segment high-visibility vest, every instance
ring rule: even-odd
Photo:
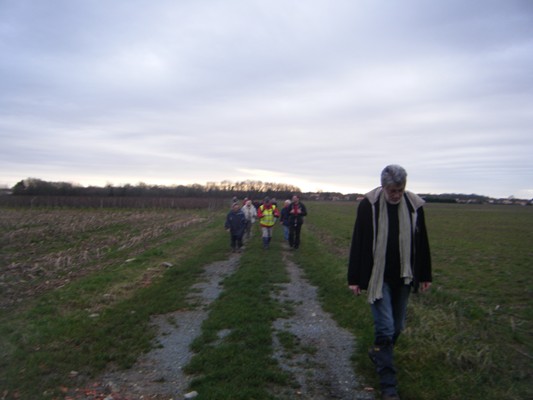
[[[275,214],[276,207],[277,206],[273,205],[269,208],[265,208],[263,204],[259,208],[259,209],[261,216],[259,221],[261,226],[270,227],[271,227],[276,223]]]

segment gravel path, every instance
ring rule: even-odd
[[[289,283],[280,286],[282,290],[274,296],[279,301],[290,304],[292,311],[289,318],[275,320],[274,327],[277,332],[288,332],[297,339],[298,345],[296,351],[286,352],[275,334],[274,337],[275,356],[282,368],[288,371],[294,376],[300,387],[295,391],[276,394],[281,399],[293,399],[297,397],[304,399],[322,400],[329,399],[356,400],[370,400],[375,398],[371,390],[362,388],[361,383],[354,373],[351,365],[350,358],[354,348],[354,337],[347,331],[338,326],[328,313],[321,309],[317,296],[317,288],[309,284],[300,268],[285,255],[284,259],[290,279]]]
[[[275,393],[276,397],[285,400],[297,398],[307,400],[339,399],[344,400],[374,400],[372,389],[365,390],[352,370],[350,357],[353,352],[354,338],[349,332],[339,327],[329,314],[322,310],[318,301],[316,288],[310,285],[297,265],[290,261],[288,253],[284,251],[284,259],[290,279],[289,283],[281,285],[274,295],[277,300],[288,304],[292,311],[290,317],[276,320],[274,324],[274,355],[282,368],[292,374],[299,387],[284,389]],[[208,315],[207,306],[219,296],[222,290],[221,282],[238,269],[240,254],[234,254],[228,260],[211,264],[206,267],[199,283],[193,286],[189,299],[192,309],[154,317],[152,321],[158,328],[157,347],[141,357],[131,369],[124,371],[109,372],[103,375],[88,389],[78,389],[76,393],[71,393],[65,399],[90,400],[178,400],[193,397],[194,393],[186,393],[190,378],[181,370],[191,359],[190,343],[200,334],[201,325]],[[299,344],[287,353],[278,339],[279,332],[290,334]]]
[[[181,399],[185,397],[189,380],[187,375],[183,373],[182,369],[190,360],[193,355],[189,348],[192,342],[201,332],[201,325],[208,315],[207,306],[219,296],[222,290],[221,282],[238,268],[240,258],[234,254],[229,260],[214,263],[206,267],[199,282],[193,286],[188,299],[192,310],[174,312],[169,314],[154,317],[152,321],[157,326],[160,332],[157,339],[158,347],[140,358],[134,366],[128,370],[105,374],[101,379],[110,390],[128,399]]]

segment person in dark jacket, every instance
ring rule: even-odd
[[[284,238],[288,243],[289,237],[290,226],[289,221],[289,214],[291,202],[291,200],[285,200],[284,203],[284,207],[281,209],[279,222],[282,224],[283,228],[284,236]]]
[[[230,244],[233,252],[240,252],[242,245],[243,234],[244,234],[247,223],[245,215],[241,209],[239,203],[233,203],[231,209],[226,218],[225,225],[226,230],[230,232]]]
[[[300,245],[300,235],[302,226],[304,222],[304,218],[303,217],[307,216],[306,206],[302,203],[301,203],[298,196],[294,195],[292,198],[292,201],[289,207],[289,244],[291,248],[298,249]]]
[[[369,353],[380,379],[382,398],[388,400],[398,400],[397,382],[393,356],[393,350],[399,336],[404,327],[408,300],[411,291],[425,291],[430,288],[432,279],[430,252],[423,207],[424,201],[414,193],[405,190],[407,173],[400,165],[389,165],[381,173],[381,186],[366,194],[357,209],[357,216],[353,233],[348,268],[348,286],[355,295],[360,295],[362,290],[366,290],[374,321],[374,344]]]

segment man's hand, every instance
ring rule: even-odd
[[[353,295],[359,296],[361,294],[361,290],[359,286],[357,285],[349,285],[349,289],[355,294]]]
[[[420,290],[421,292],[425,292],[429,290],[431,286],[431,282],[421,282],[420,285]]]

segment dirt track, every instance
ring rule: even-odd
[[[273,330],[288,332],[298,339],[299,348],[315,350],[285,354],[275,333],[273,337],[274,355],[281,367],[293,376],[299,387],[281,389],[272,394],[280,399],[287,400],[296,398],[318,400],[332,399],[351,400],[373,400],[375,395],[371,389],[365,389],[351,367],[350,357],[353,351],[354,339],[350,333],[339,327],[329,315],[323,311],[317,299],[316,288],[308,283],[299,267],[293,263],[285,251],[284,259],[291,283],[281,285],[274,298],[281,302],[290,302],[293,312],[289,318],[275,321]],[[67,399],[90,400],[184,399],[188,395],[192,397],[195,393],[186,393],[190,378],[181,371],[193,355],[189,349],[190,343],[200,334],[201,324],[208,317],[207,306],[218,297],[222,290],[221,281],[239,268],[240,255],[233,255],[227,260],[206,266],[200,283],[193,286],[189,299],[192,311],[179,311],[166,315],[158,316],[152,319],[159,331],[156,348],[140,358],[130,370],[104,373],[91,387],[68,393]],[[220,331],[221,338],[226,333]]]

